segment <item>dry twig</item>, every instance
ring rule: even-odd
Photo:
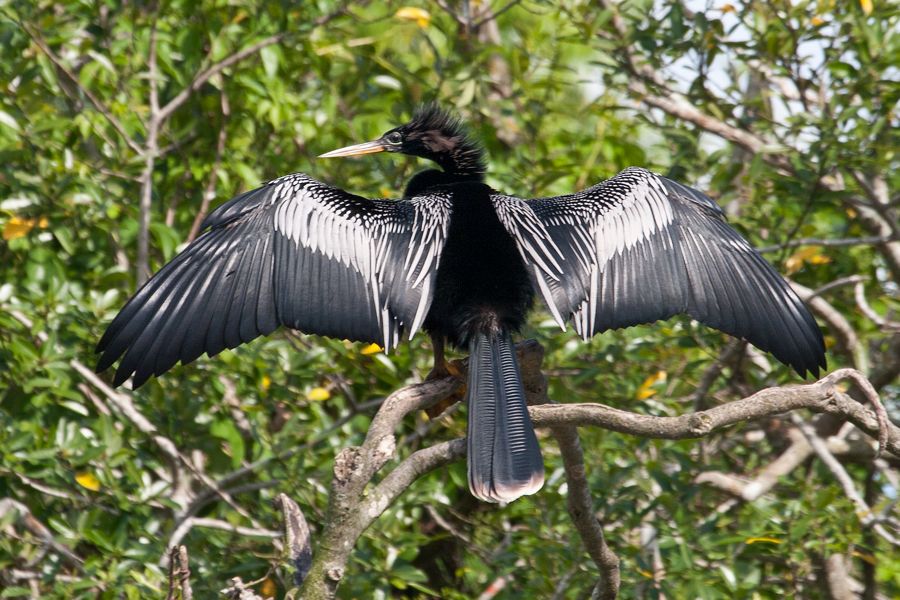
[[[175,600],[180,597],[180,600],[192,600],[193,594],[190,582],[191,571],[190,571],[188,554],[186,546],[180,545],[171,548],[169,553],[170,557],[169,563],[168,580],[169,585],[166,600]],[[180,591],[180,596],[175,593]]]

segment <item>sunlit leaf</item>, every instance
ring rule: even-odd
[[[26,236],[34,227],[45,228],[48,224],[48,220],[45,216],[38,219],[31,219],[14,216],[7,221],[4,226],[2,234],[3,239],[8,241]]]
[[[92,472],[84,471],[76,474],[75,479],[79,485],[91,491],[99,491],[101,488],[101,484],[99,480]]]
[[[413,21],[421,28],[426,28],[430,23],[431,17],[428,11],[417,7],[403,7],[396,12],[394,16],[399,19]]]
[[[787,270],[788,274],[793,274],[800,270],[805,264],[818,265],[830,263],[831,259],[827,255],[823,254],[821,246],[808,246],[793,253],[785,262],[785,266]]]
[[[308,392],[306,396],[308,400],[316,402],[328,400],[331,396],[330,391],[325,388],[321,387],[314,387]]]
[[[17,217],[13,217],[5,224],[2,235],[4,240],[11,240],[23,237],[29,233],[34,226],[34,221],[30,219],[24,219]]]
[[[360,352],[364,355],[371,355],[379,353],[383,351],[383,348],[379,345],[375,343],[371,343],[363,348]]]
[[[13,116],[8,113],[4,111],[0,110],[0,124],[2,124],[17,132],[21,131],[18,123]]]
[[[778,539],[770,537],[752,537],[745,540],[745,544],[750,545],[758,543],[763,543],[780,544],[783,542]]]
[[[658,383],[665,382],[667,377],[666,371],[659,371],[646,378],[636,392],[636,400],[645,400],[655,395],[659,391],[653,387]]]
[[[271,578],[267,576],[260,585],[259,590],[260,595],[264,598],[273,598],[276,596],[278,589],[276,582]]]

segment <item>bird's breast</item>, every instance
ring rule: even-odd
[[[454,189],[450,225],[437,273],[434,297],[425,326],[431,332],[444,334],[454,345],[465,346],[470,334],[480,330],[500,328],[513,331],[520,328],[524,322],[533,299],[533,292],[526,268],[514,240],[499,221],[490,197],[490,187],[479,184]]]

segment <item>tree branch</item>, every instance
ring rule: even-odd
[[[284,549],[288,559],[295,568],[294,581],[296,585],[300,586],[309,572],[312,564],[312,548],[309,528],[306,520],[298,505],[289,497],[282,493],[276,497],[275,504],[282,514],[284,537]]]
[[[150,32],[148,59],[149,99],[150,110],[143,156],[145,163],[140,180],[141,186],[141,194],[139,204],[139,210],[136,269],[136,280],[138,288],[150,277],[149,260],[149,230],[152,204],[153,178],[155,161],[159,151],[158,144],[158,138],[161,121],[159,117],[160,113],[158,86],[157,57],[157,31],[155,21]]]
[[[50,48],[39,33],[32,31],[30,25],[20,21],[21,27],[38,47],[56,67],[61,72],[70,80],[89,101],[94,108],[104,117],[133,151],[140,156],[144,154],[144,149],[140,147],[128,133],[123,125],[101,101],[89,90],[83,86],[77,76],[69,70]]]
[[[876,516],[857,490],[850,476],[839,462],[828,449],[826,443],[819,437],[814,429],[794,413],[791,418],[793,422],[802,433],[818,457],[834,476],[841,486],[847,498],[852,502],[856,509],[856,514],[863,526],[871,527],[873,531],[891,544],[896,546],[900,545],[900,540],[885,529],[883,525],[877,521]]]
[[[169,553],[170,558],[168,575],[169,587],[166,600],[176,600],[176,591],[180,591],[180,596],[181,600],[192,600],[193,594],[190,582],[191,571],[190,571],[188,554],[186,546],[181,545],[172,547]]]
[[[842,416],[871,436],[884,438],[884,447],[890,452],[900,455],[900,429],[879,415],[879,408],[873,413],[836,388],[837,382],[849,378],[858,383],[867,380],[853,369],[841,369],[812,384],[764,389],[748,397],[701,411],[676,417],[662,417],[642,415],[598,404],[560,404],[536,406],[528,408],[533,422],[538,427],[566,426],[597,426],[605,429],[649,438],[668,439],[684,439],[701,437],[734,424],[802,409]],[[874,397],[878,405],[877,393]]]
[[[782,146],[778,142],[766,139],[749,130],[737,127],[701,111],[682,95],[669,89],[662,74],[648,64],[640,62],[629,41],[629,31],[616,6],[609,0],[601,0],[601,6],[612,13],[611,23],[617,34],[624,63],[633,73],[627,84],[629,91],[641,102],[649,106],[658,108],[667,114],[738,145],[752,154],[758,154],[770,165],[785,175],[796,176],[796,172],[785,152],[777,150]],[[890,207],[889,196],[884,177],[878,175],[868,180],[862,173],[850,172],[872,200],[872,206],[853,203],[860,222],[877,237],[896,240],[900,229]],[[900,279],[900,241],[884,241],[876,243],[895,279]],[[820,177],[817,184],[832,192],[846,192],[842,177]],[[661,95],[653,92],[646,82],[667,92]]]
[[[220,101],[222,120],[218,135],[214,161],[201,202],[200,207],[194,219],[187,237],[188,242],[193,241],[199,233],[201,225],[207,214],[210,202],[215,198],[216,187],[223,158],[227,139],[227,124],[230,113],[230,107],[227,95],[223,89],[220,96]]]
[[[599,569],[601,576],[591,597],[603,600],[614,600],[617,596],[620,584],[619,559],[606,543],[601,524],[595,514],[589,486],[586,477],[582,446],[576,428],[572,426],[552,427],[552,432],[558,443],[563,460],[568,485],[567,496],[567,507],[572,520],[582,539],[589,554]]]
[[[34,516],[29,508],[17,500],[10,498],[0,498],[0,520],[4,520],[12,512],[17,518],[13,521],[19,521],[25,529],[38,538],[52,550],[58,554],[67,562],[81,570],[85,562],[70,549],[56,540],[50,530]]]
[[[191,83],[174,97],[159,110],[158,117],[160,123],[164,122],[197,91],[213,77],[226,69],[255,54],[264,48],[278,43],[286,37],[287,32],[282,32],[267,37],[230,55],[195,75]]]

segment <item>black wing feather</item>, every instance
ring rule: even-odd
[[[493,197],[498,216],[517,241],[523,257],[532,270],[534,282],[561,326],[569,319],[584,338],[607,330],[664,319],[684,313],[703,323],[746,340],[767,351],[802,374],[825,368],[824,344],[820,330],[806,307],[773,268],[725,221],[721,209],[702,193],[642,169],[630,168],[607,181],[576,194],[528,201],[497,195]]]
[[[281,324],[306,332],[393,346],[404,331],[414,334],[431,301],[430,291],[449,223],[450,197],[433,195],[399,201],[363,199],[297,173],[242,194],[222,205],[203,221],[206,231],[148,281],[117,315],[98,344],[100,371],[122,357],[113,382],[117,385],[132,375],[135,387],[179,362],[187,363],[205,353],[211,356],[271,332]]]

